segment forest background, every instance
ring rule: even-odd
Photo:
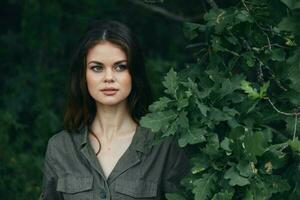
[[[79,37],[88,23],[96,19],[114,19],[126,23],[137,33],[146,56],[147,73],[151,81],[151,86],[154,92],[155,101],[149,108],[149,114],[141,119],[142,125],[150,128],[161,138],[173,135],[177,137],[179,145],[187,151],[192,164],[191,174],[182,181],[183,187],[179,194],[168,194],[167,198],[171,200],[242,199],[246,200],[285,199],[300,199],[300,170],[299,157],[300,149],[298,116],[300,111],[300,53],[298,45],[300,41],[300,2],[296,0],[204,0],[200,1],[166,0],[80,0],[76,1],[66,0],[41,1],[37,0],[1,0],[0,43],[0,163],[0,198],[8,200],[37,199],[41,189],[43,160],[47,141],[54,134],[63,128],[63,113],[65,108],[69,61]]]

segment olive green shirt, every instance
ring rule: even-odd
[[[174,139],[169,138],[159,143],[155,143],[154,136],[149,129],[138,126],[131,143],[129,147],[121,157],[107,179],[105,177],[102,169],[88,139],[87,129],[83,128],[80,132],[74,133],[69,133],[66,131],[62,131],[50,138],[48,144],[44,164],[42,192],[40,196],[40,200],[44,199],[49,200],[114,200],[153,199],[157,200],[164,199],[164,193],[176,192],[178,183],[186,174],[189,170],[189,165],[186,156],[182,149],[178,147],[177,143]]]

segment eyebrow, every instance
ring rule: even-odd
[[[98,61],[90,61],[88,64],[88,65],[91,64],[103,65],[104,64]],[[127,62],[127,60],[122,60],[115,62],[114,65],[117,64],[119,64],[123,62]]]

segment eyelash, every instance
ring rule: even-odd
[[[125,64],[119,64],[114,66],[115,70],[120,72],[121,71],[125,71],[123,70],[127,69],[127,65]],[[98,65],[96,66],[92,66],[91,69],[95,72],[100,72],[101,69],[102,71],[103,67]],[[121,68],[119,70],[116,68]]]
[[[95,72],[99,72],[103,67],[99,66],[92,66],[91,69]],[[99,69],[100,67],[101,69]]]
[[[127,69],[127,65],[125,64],[118,64],[120,65],[116,65],[115,68],[117,68],[118,67],[122,69],[118,70],[116,71],[122,71],[126,69]]]

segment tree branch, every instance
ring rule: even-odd
[[[169,11],[158,6],[152,5],[147,4],[142,1],[138,0],[127,0],[133,3],[151,11],[154,12],[158,13],[170,19],[177,21],[192,21],[196,19],[197,18],[191,18],[178,15],[175,14],[170,12]]]
[[[294,112],[290,113],[284,112],[279,110],[270,99],[269,97],[265,97],[266,101],[267,99],[268,101],[272,107],[273,107],[275,111],[283,115],[290,116],[296,116],[300,115],[300,112]]]

